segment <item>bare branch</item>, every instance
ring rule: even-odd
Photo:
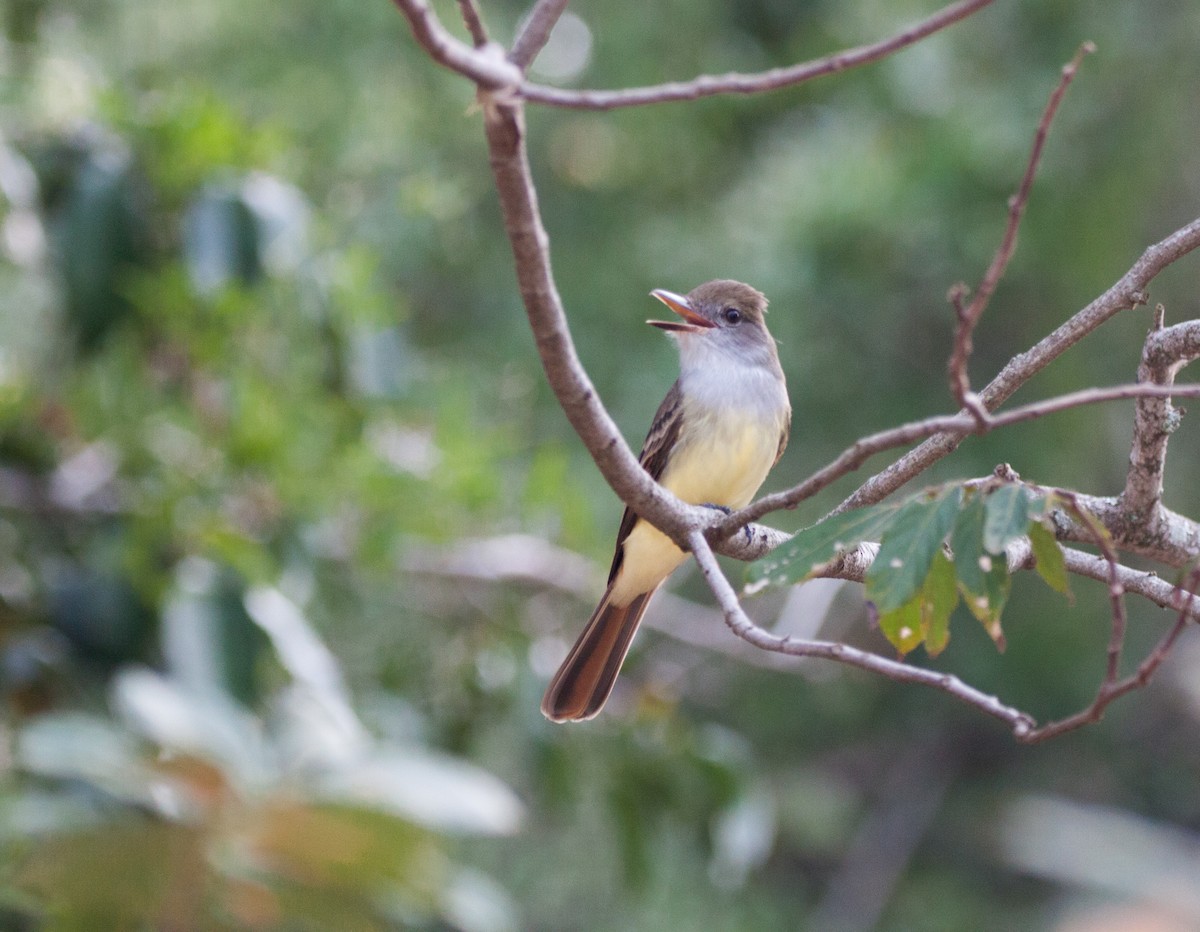
[[[969,686],[953,675],[925,669],[882,657],[841,643],[818,641],[776,636],[755,625],[743,611],[731,586],[721,571],[703,533],[697,529],[688,534],[688,543],[702,574],[720,605],[726,623],[737,636],[762,649],[799,657],[818,657],[835,661],[882,675],[896,682],[919,684],[945,692],[1006,724],[1020,741],[1034,728],[1035,722],[1029,715]]]
[[[509,60],[525,71],[546,44],[554,27],[567,5],[568,0],[538,0],[521,25],[508,56]]]
[[[515,263],[519,287],[546,378],[566,416],[588,450],[607,482],[627,505],[681,544],[692,527],[704,527],[713,522],[710,509],[687,505],[652,480],[639,463],[601,402],[576,352],[550,264],[549,239],[542,223],[525,147],[523,107],[520,101],[501,94],[484,99],[485,130],[489,148],[490,162]]]
[[[464,23],[477,49],[487,46],[490,40],[480,12],[474,0],[457,0]]]
[[[1027,204],[1049,129],[1061,102],[1085,55],[1095,51],[1094,43],[1086,42],[1080,46],[1071,62],[1063,67],[1060,80],[1050,97],[1039,121],[1025,171],[1017,192],[1009,199],[1007,224],[1000,244],[969,306],[962,307],[963,290],[958,285],[951,293],[951,302],[956,312],[957,323],[953,348],[948,366],[949,381],[952,394],[958,404],[978,419],[982,419],[984,414],[981,402],[971,391],[967,366],[972,350],[973,333],[1015,251],[1020,223]]]
[[[1147,249],[1128,271],[1104,293],[1029,350],[1014,357],[979,395],[987,410],[995,410],[1021,386],[1072,346],[1120,311],[1146,304],[1146,290],[1153,279],[1167,267],[1200,246],[1200,217]],[[966,434],[947,431],[935,434],[887,468],[869,479],[837,507],[836,512],[878,502],[957,448]]]
[[[659,103],[691,100],[723,94],[752,94],[796,85],[815,78],[840,72],[880,60],[971,15],[990,4],[993,0],[960,0],[929,17],[882,41],[842,51],[820,59],[754,74],[731,73],[719,76],[701,76],[686,82],[674,82],[651,86],[607,91],[562,89],[531,83],[522,84],[521,93],[526,100],[566,108],[592,110],[605,110]]]
[[[1134,436],[1125,488],[1119,500],[1120,507],[1132,520],[1145,525],[1155,524],[1160,515],[1165,461],[1169,436],[1180,424],[1181,412],[1172,405],[1168,397],[1140,399],[1135,410]],[[1184,365],[1200,357],[1200,321],[1191,321],[1168,328],[1163,327],[1163,312],[1161,305],[1156,309],[1154,326],[1146,340],[1138,373],[1138,382],[1170,387],[1177,373]]]
[[[1105,388],[1086,389],[1037,402],[994,415],[986,415],[982,425],[975,415],[967,413],[937,416],[899,426],[859,439],[830,463],[790,489],[764,496],[746,508],[733,513],[711,527],[708,532],[709,539],[718,539],[733,532],[744,524],[755,521],[775,510],[792,508],[858,467],[874,454],[927,437],[949,437],[955,445],[968,434],[982,434],[999,428],[1037,419],[1072,408],[1120,399],[1175,396],[1182,397],[1200,397],[1200,385],[1185,385],[1170,387],[1147,384],[1130,384]],[[833,513],[838,513],[861,504],[848,505],[844,502]]]
[[[1101,497],[1072,492],[1078,504],[1100,520],[1122,550],[1148,557],[1173,567],[1181,567],[1192,561],[1200,552],[1200,523],[1160,505],[1148,520],[1142,520],[1125,509],[1119,497]],[[1063,511],[1055,511],[1053,515],[1056,536],[1061,541],[1086,542],[1090,540],[1088,531]]]
[[[523,78],[521,70],[507,60],[501,47],[493,43],[474,49],[457,39],[445,29],[425,0],[394,0],[395,4],[408,21],[415,39],[434,61],[470,79],[482,88],[494,90],[516,87]]]
[[[1200,584],[1200,566],[1190,573],[1183,588],[1185,601],[1175,622],[1151,652],[1131,675],[1122,680],[1117,680],[1115,676],[1107,676],[1092,704],[1076,714],[1035,729],[1019,739],[1026,743],[1038,743],[1086,725],[1095,723],[1101,720],[1106,709],[1113,701],[1132,691],[1145,687],[1166,659],[1189,619],[1196,617],[1197,601],[1194,591]]]

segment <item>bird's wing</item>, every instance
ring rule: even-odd
[[[657,411],[639,457],[639,461],[648,474],[657,482],[661,477],[680,432],[683,416],[682,395],[678,379],[672,386]],[[615,579],[623,559],[623,544],[639,518],[633,510],[626,507],[618,531],[614,557],[609,576],[609,585]]]
[[[790,435],[790,429],[792,413],[789,406],[782,428],[775,458],[773,465],[777,464],[786,449]]]

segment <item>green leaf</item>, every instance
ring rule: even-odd
[[[954,524],[961,499],[961,489],[957,486],[945,490],[931,499],[921,495],[904,503],[883,537],[880,550],[866,577],[867,595],[876,605],[881,615],[895,611],[907,603],[921,590],[934,558]]]
[[[954,564],[939,550],[936,554],[921,594],[922,614],[921,625],[927,652],[932,656],[939,654],[947,645],[949,638],[949,623],[950,617],[959,600]]]
[[[986,517],[983,530],[983,545],[988,552],[994,554],[1002,554],[1006,546],[1012,541],[1025,536],[1030,520],[1030,505],[1029,492],[1021,485],[1003,485],[986,497]]]
[[[951,538],[951,546],[954,556],[954,568],[965,593],[980,593],[984,592],[983,533],[985,518],[985,507],[981,496],[976,496],[969,501],[958,514]]]
[[[768,586],[781,586],[802,582],[836,556],[852,548],[864,540],[873,540],[882,534],[900,509],[901,505],[890,503],[855,510],[833,516],[796,534],[793,538],[766,557],[750,564],[745,572],[749,591],[758,591]]]
[[[1000,650],[1004,650],[1005,641],[1000,622],[1001,615],[1011,587],[1011,580],[1005,558],[1000,556],[983,555],[982,564],[985,571],[982,577],[982,586],[978,589],[967,588],[960,575],[959,580],[967,606],[980,622]]]
[[[922,608],[923,596],[919,594],[896,609],[880,613],[879,620],[880,629],[891,644],[903,655],[911,651],[922,642]]]
[[[1052,531],[1040,522],[1031,522],[1029,536],[1038,574],[1052,589],[1063,594],[1069,594],[1068,577],[1063,552]]]

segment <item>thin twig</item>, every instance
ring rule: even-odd
[[[1130,384],[1104,388],[1091,388],[1050,398],[986,417],[982,426],[974,416],[966,413],[937,416],[891,428],[859,439],[828,464],[791,489],[764,496],[749,506],[725,517],[709,529],[709,537],[715,540],[732,533],[744,524],[756,521],[772,511],[793,508],[843,476],[855,470],[872,455],[928,437],[948,436],[958,442],[963,437],[1037,419],[1077,407],[1120,399],[1165,396],[1200,397],[1200,384],[1169,387],[1146,384]],[[837,512],[849,509],[844,505],[838,507]]]
[[[522,23],[508,56],[509,60],[525,72],[547,42],[554,27],[567,5],[568,0],[538,0]]]
[[[1190,619],[1196,616],[1199,607],[1194,592],[1200,584],[1200,567],[1196,567],[1188,576],[1180,590],[1185,593],[1184,603],[1175,622],[1131,675],[1122,680],[1112,680],[1106,678],[1092,704],[1075,714],[1032,730],[1017,738],[1025,743],[1038,743],[1101,720],[1106,709],[1112,702],[1128,693],[1146,686],[1169,655],[1175,643]]]
[[[1111,633],[1107,652],[1108,660],[1106,672],[1101,691],[1111,686],[1118,678],[1127,625],[1127,616],[1124,599],[1124,588],[1120,580],[1119,559],[1110,536],[1101,522],[1082,507],[1073,493],[1058,489],[1057,496],[1064,501],[1075,519],[1088,529],[1093,544],[1099,549],[1107,565],[1106,579],[1112,611]]]
[[[755,625],[743,611],[731,586],[723,574],[702,532],[696,529],[688,534],[689,547],[704,577],[720,606],[726,623],[737,636],[762,649],[799,657],[820,657],[876,673],[896,682],[917,684],[940,690],[1005,723],[1019,740],[1034,728],[1034,721],[1028,714],[1001,702],[997,697],[988,695],[968,685],[954,675],[929,670],[886,658],[839,643],[776,636]]]
[[[978,395],[987,410],[994,410],[1030,379],[1076,343],[1119,312],[1146,303],[1146,290],[1153,279],[1166,268],[1200,246],[1200,217],[1149,247],[1127,272],[1105,292],[1027,351],[1014,357]],[[964,433],[944,432],[935,434],[891,465],[865,482],[834,510],[839,512],[878,502],[955,450],[964,438]]]
[[[472,48],[449,33],[441,23],[425,0],[392,0],[396,6],[407,19],[414,38],[435,62],[470,79],[482,88],[496,90],[517,87],[523,78],[521,70],[507,60],[501,47],[493,43],[489,43],[480,48]]]
[[[701,76],[689,81],[618,90],[569,90],[531,83],[522,84],[521,93],[526,100],[571,109],[604,110],[677,101],[687,101],[721,94],[753,94],[796,85],[815,78],[840,72],[880,60],[929,36],[969,16],[990,4],[993,0],[961,0],[944,8],[937,13],[879,42],[846,50],[812,61],[754,74],[731,73],[719,76]]]
[[[463,21],[477,49],[486,46],[490,40],[479,9],[474,0],[457,0]]]
[[[950,388],[957,404],[980,419],[984,416],[984,409],[978,397],[970,389],[968,363],[973,347],[973,333],[1015,251],[1020,223],[1029,198],[1049,130],[1060,104],[1084,57],[1095,51],[1094,43],[1086,42],[1080,46],[1072,60],[1063,67],[1059,83],[1051,94],[1039,121],[1023,177],[1017,191],[1008,201],[1008,221],[1000,244],[969,305],[962,307],[963,292],[961,286],[951,291],[951,302],[955,309],[957,320],[954,343],[948,366]]]

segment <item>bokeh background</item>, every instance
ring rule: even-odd
[[[598,596],[620,510],[551,399],[524,322],[469,85],[426,61],[391,4],[338,0],[5,0],[0,91],[0,929],[441,929],[1185,930],[1200,927],[1200,641],[1186,637],[1156,683],[1113,707],[1102,724],[1031,749],[946,696],[822,664],[779,664],[734,644],[688,571],[652,612],[607,712],[588,726],[553,727],[537,712],[541,689]],[[558,279],[582,359],[635,448],[677,367],[670,343],[640,323],[657,312],[646,292],[735,276],[767,292],[796,411],[791,446],[767,488],[796,482],[864,433],[951,408],[943,371],[952,328],[946,289],[978,279],[995,249],[1046,98],[1081,41],[1096,42],[1055,123],[1014,261],[980,328],[971,370],[977,385],[1118,279],[1145,247],[1197,216],[1200,194],[1200,6],[1179,1],[1001,0],[979,15],[874,66],[772,94],[600,113],[530,109],[529,142]],[[882,37],[936,8],[928,2],[622,1],[569,11],[533,72],[543,82],[606,88],[782,65]],[[1108,615],[1103,587],[1077,579],[1070,602],[1021,577],[1005,616],[1005,654],[961,611],[938,665],[1046,720],[1086,705],[1102,675]],[[1035,481],[1112,495],[1123,485],[1131,410],[1115,404],[972,440],[924,480],[981,476],[1003,461]],[[1134,377],[1148,310],[1119,316],[1026,387],[1017,400]],[[772,594],[753,603],[756,616],[886,651],[852,586]],[[1200,433],[1188,419],[1171,443],[1166,503],[1200,515]],[[1170,322],[1197,316],[1198,257],[1187,258],[1153,285]],[[1139,657],[1172,619],[1131,603],[1130,655]],[[853,489],[860,475],[776,520],[790,530],[811,523]],[[483,12],[497,39],[510,41],[524,6],[488,0]],[[453,3],[437,10],[460,35]]]

